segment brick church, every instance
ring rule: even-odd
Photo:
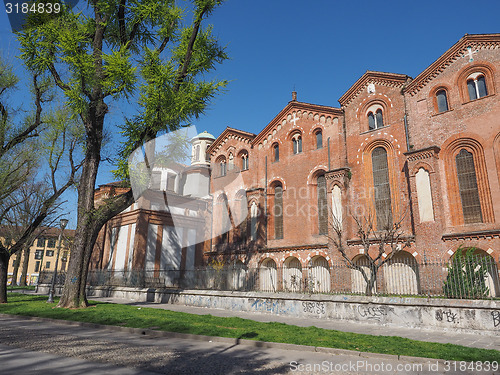
[[[500,34],[466,35],[415,78],[402,74],[367,71],[338,100],[340,106],[326,106],[301,102],[294,91],[291,101],[257,134],[228,127],[215,139],[205,132],[204,141],[193,148],[193,155],[212,165],[207,194],[200,194],[198,204],[206,204],[214,215],[205,224],[213,234],[210,239],[191,247],[191,251],[179,245],[177,267],[182,268],[188,260],[191,267],[217,262],[265,270],[267,279],[260,278],[262,289],[281,290],[286,287],[286,279],[295,272],[312,267],[323,270],[322,291],[330,291],[334,263],[343,260],[329,239],[332,234],[330,219],[332,215],[341,223],[348,255],[354,261],[366,257],[353,221],[354,215],[373,218],[375,230],[381,229],[386,222],[402,222],[402,241],[411,245],[398,254],[398,258],[415,264],[450,259],[460,247],[476,247],[479,254],[500,262],[500,111],[500,48]],[[161,269],[161,221],[158,215],[146,210],[143,218],[143,243],[132,246],[129,238],[121,240],[128,248],[154,246],[148,263],[148,250],[136,252],[135,263],[130,261],[129,269],[143,269],[147,264],[154,269]],[[498,269],[489,275],[491,295],[500,295]],[[239,174],[240,182],[220,191],[231,173]],[[159,227],[151,233],[145,229],[149,220]],[[102,242],[101,252],[109,255],[110,244]],[[144,231],[156,238],[145,239]],[[406,293],[418,293],[418,286]],[[132,216],[133,208],[124,215]],[[130,227],[129,234],[139,229]]]

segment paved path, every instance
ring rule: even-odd
[[[366,358],[347,354],[335,354],[300,351],[300,347],[284,349],[276,348],[267,349],[226,343],[162,337],[148,338],[136,333],[119,332],[114,329],[92,328],[71,325],[45,320],[28,320],[14,316],[0,315],[0,371],[1,375],[38,374],[62,374],[66,375],[95,374],[130,375],[179,374],[208,375],[253,374],[265,375],[278,374],[330,374],[334,375],[375,374],[474,374],[479,372],[469,371],[457,371],[445,372],[443,361],[407,358],[399,361],[393,357]],[[490,371],[483,374],[494,374]]]
[[[157,308],[203,315],[204,314],[210,314],[214,316],[227,317],[231,317],[235,316],[247,319],[264,322],[280,322],[300,326],[311,326],[348,332],[360,333],[373,335],[396,336],[408,338],[423,341],[443,343],[449,343],[472,347],[492,349],[500,350],[500,338],[497,336],[492,336],[477,334],[470,334],[413,328],[400,328],[369,324],[335,321],[323,319],[311,318],[305,319],[269,314],[234,311],[219,309],[178,305],[141,302],[134,302],[129,300],[111,297],[88,297],[94,300],[98,301],[118,303]]]

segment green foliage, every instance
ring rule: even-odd
[[[492,266],[491,259],[485,256],[475,255],[475,248],[469,248],[466,250],[460,247],[456,252],[448,266],[448,274],[443,286],[444,295],[449,298],[468,299],[475,299],[484,298],[489,295],[489,289],[486,283],[486,278],[489,270]]]
[[[147,329],[155,329],[165,331],[246,339],[352,350],[367,352],[462,361],[500,361],[500,351],[467,347],[458,345],[424,342],[393,336],[376,336],[309,327],[301,327],[275,322],[265,323],[236,317],[226,318],[207,315],[199,315],[152,308],[104,303],[96,302],[94,306],[84,309],[54,309],[52,304],[46,304],[46,296],[25,295],[12,293],[9,304],[0,305],[0,313],[17,315],[34,316],[56,319],[87,322],[106,325]]]

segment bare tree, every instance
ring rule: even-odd
[[[392,220],[392,215],[388,215],[382,220],[375,220],[374,215],[370,212],[366,215],[362,215],[349,214],[354,224],[357,238],[363,248],[363,252],[366,257],[367,261],[366,265],[361,265],[352,260],[347,253],[347,239],[345,234],[346,220],[339,219],[339,215],[330,210],[329,221],[330,230],[328,236],[329,240],[342,256],[348,267],[359,272],[366,283],[365,293],[368,297],[372,295],[376,284],[378,271],[385,264],[392,260],[394,256],[410,246],[410,239],[404,234],[403,225],[406,215],[407,210],[395,221]]]

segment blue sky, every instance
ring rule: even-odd
[[[192,123],[201,131],[206,130],[217,136],[228,126],[257,133],[291,100],[291,92],[295,87],[299,101],[338,107],[338,98],[367,70],[401,73],[414,77],[440,56],[466,33],[500,33],[500,2],[491,0],[417,1],[400,1],[272,0],[229,0],[210,17],[215,33],[226,47],[230,59],[218,68],[214,76],[231,81],[225,93],[215,99],[205,115]],[[18,54],[17,45],[9,27],[6,14],[0,13],[0,49],[2,54],[22,74],[22,66],[15,60]],[[111,107],[110,130],[119,122],[125,109],[115,105]],[[98,180],[99,185],[113,180],[110,166],[104,166]]]

